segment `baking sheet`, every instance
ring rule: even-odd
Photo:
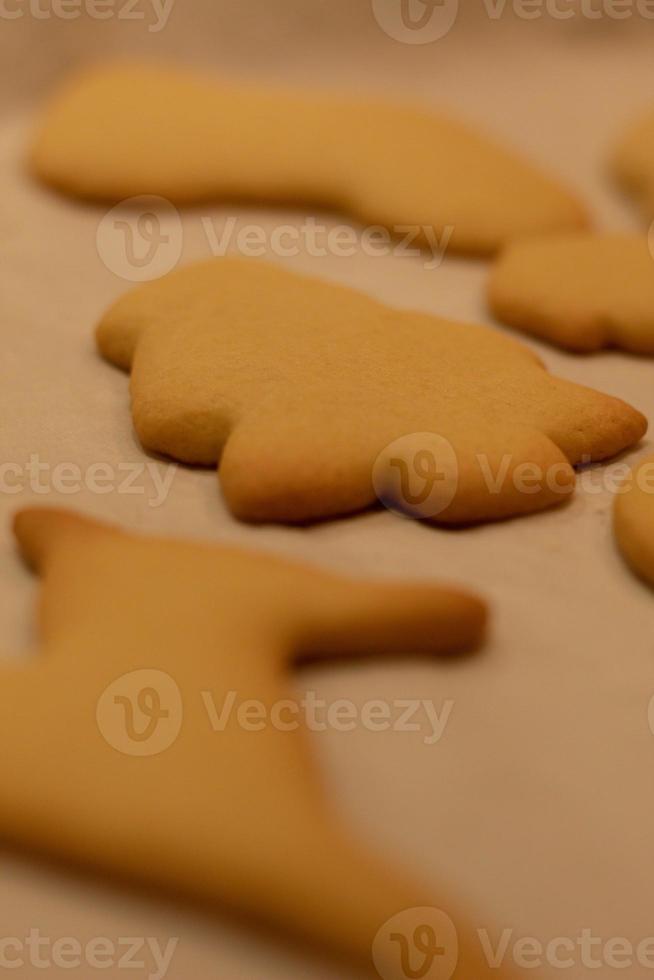
[[[654,595],[627,573],[613,547],[606,473],[647,453],[651,439],[619,461],[584,475],[578,495],[568,507],[516,521],[457,532],[427,528],[382,511],[304,529],[246,527],[232,520],[221,501],[214,471],[178,468],[164,506],[154,506],[150,471],[137,482],[143,493],[64,492],[51,478],[55,466],[75,464],[84,478],[92,465],[151,464],[162,479],[168,464],[144,457],[131,431],[126,376],[103,363],[93,349],[92,328],[107,304],[131,286],[108,269],[97,250],[96,231],[107,209],[78,205],[39,188],[25,174],[22,161],[40,91],[71,64],[122,51],[200,59],[224,71],[285,81],[407,96],[451,109],[495,132],[571,182],[590,203],[601,227],[637,228],[638,220],[601,172],[611,140],[654,97],[651,25],[581,25],[464,21],[444,39],[425,47],[397,43],[381,32],[365,3],[349,15],[342,4],[280,4],[274,18],[259,4],[240,14],[233,4],[179,4],[167,29],[153,39],[139,25],[0,22],[5,77],[19,84],[3,88],[0,133],[2,458],[26,470],[31,457],[51,468],[40,486],[0,493],[0,619],[3,650],[8,657],[29,656],[35,645],[33,616],[38,586],[17,557],[8,526],[14,510],[31,503],[64,505],[141,530],[263,547],[351,574],[458,581],[488,597],[493,611],[492,635],[483,653],[455,662],[413,661],[304,669],[295,684],[330,701],[412,698],[454,703],[447,729],[437,745],[424,745],[424,733],[329,732],[311,737],[331,800],[355,833],[442,891],[450,882],[467,901],[471,920],[498,942],[503,928],[520,937],[577,939],[585,928],[604,940],[625,936],[635,943],[654,934],[654,831],[654,738],[648,726],[648,704],[654,692]],[[226,918],[208,922],[197,914],[3,853],[0,904],[1,935],[22,938],[35,928],[48,937],[179,937],[168,980],[193,978],[345,978],[343,970],[270,942]],[[485,263],[452,259],[429,271],[419,257],[369,256],[360,249],[351,257],[270,254],[271,260],[365,290],[381,300],[466,320],[488,322],[483,303]],[[576,358],[527,339],[557,374],[623,397],[654,418],[654,361],[613,353]],[[183,262],[210,255],[203,219],[260,225],[269,234],[280,225],[302,226],[304,212],[228,207],[183,213]],[[575,960],[574,977],[605,975]],[[652,970],[633,965],[628,977],[650,976]],[[125,975],[117,966],[101,972],[106,978]],[[538,976],[555,977],[561,972],[550,964]],[[44,975],[27,964],[20,976]],[[81,972],[51,967],[50,976]],[[342,216],[320,216],[335,227]],[[129,975],[148,977],[148,966]]]

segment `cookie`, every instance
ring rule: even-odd
[[[187,267],[126,294],[103,317],[96,334],[101,353],[111,362],[130,371],[134,426],[145,449],[191,464],[220,465],[222,491],[234,515],[248,521],[301,522],[347,514],[382,502],[411,514],[448,523],[480,521],[536,511],[565,499],[575,485],[574,462],[609,457],[638,441],[647,427],[642,415],[621,401],[548,375],[537,357],[519,343],[488,328],[445,321],[426,314],[393,310],[353,290],[296,275],[259,260],[221,258]],[[432,485],[444,493],[436,508],[429,496],[421,509],[421,494]]]
[[[513,244],[504,251],[493,267],[488,288],[489,307],[498,319],[527,333],[540,337],[571,351],[585,352],[607,347],[618,347],[635,353],[654,354],[654,260],[646,236],[578,233],[525,240]]]
[[[304,738],[310,725],[291,684],[292,663],[303,658],[457,652],[478,644],[484,632],[485,606],[471,595],[441,586],[349,580],[320,570],[237,548],[141,537],[60,510],[37,509],[20,512],[14,525],[23,553],[44,578],[40,610],[40,655],[29,664],[2,665],[0,828],[4,842],[215,907],[223,905],[365,965],[370,964],[373,939],[385,922],[405,909],[435,905],[447,910],[459,929],[461,976],[496,975],[482,961],[478,944],[448,895],[433,895],[370,854],[341,828],[321,788]]]
[[[400,234],[410,225],[427,245],[448,235],[448,247],[462,252],[489,253],[519,235],[584,227],[588,223],[584,208],[570,191],[518,156],[458,122],[420,109],[343,96],[238,84],[179,70],[122,66],[97,69],[74,78],[53,98],[36,138],[31,158],[34,172],[50,185],[77,196],[114,201],[150,193],[180,204],[231,199],[323,206],[343,210],[366,225],[382,225]]]
[[[646,115],[630,126],[613,151],[611,162],[611,168],[614,176],[623,189],[636,200],[647,220],[654,218],[654,112],[650,111]]]
[[[616,496],[614,507],[614,528],[616,540],[623,556],[635,572],[654,587],[654,456],[650,456],[641,461]]]

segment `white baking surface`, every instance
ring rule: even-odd
[[[424,746],[421,734],[327,733],[312,737],[328,793],[352,831],[431,882],[440,896],[453,883],[479,928],[514,930],[513,936],[577,938],[586,927],[605,940],[624,935],[635,942],[654,934],[654,737],[648,728],[648,703],[654,692],[654,595],[628,574],[611,539],[611,494],[601,488],[604,470],[597,470],[568,507],[516,521],[457,532],[427,528],[382,511],[305,529],[249,528],[232,520],[221,501],[215,472],[179,468],[166,504],[155,509],[137,495],[0,493],[0,618],[3,651],[12,658],[35,646],[34,610],[38,586],[17,557],[8,525],[15,510],[32,502],[68,506],[142,530],[257,545],[349,573],[459,581],[487,596],[493,610],[492,633],[484,652],[455,663],[415,661],[304,669],[296,683],[327,699],[415,698],[455,701],[449,726],[437,746]],[[336,30],[324,4],[284,4],[265,44],[231,3],[219,4],[224,18],[212,37],[192,17],[189,2],[154,39],[127,28],[56,24],[46,45],[46,27],[0,21],[1,46],[21,83],[12,99],[4,91],[0,121],[0,267],[2,460],[24,465],[32,453],[51,465],[144,462],[130,425],[126,376],[102,362],[93,349],[92,328],[107,304],[130,287],[105,268],[95,248],[96,228],[106,209],[78,205],[33,184],[21,164],[33,117],[29,101],[72,60],[79,62],[121,49],[190,59],[195,41],[202,61],[243,75],[398,94],[452,108],[498,134],[567,179],[590,203],[603,227],[636,228],[638,220],[601,171],[611,141],[639,109],[654,100],[653,32],[649,23],[632,29],[556,25],[465,23],[436,44],[417,47],[391,41],[372,20],[367,3],[352,13],[352,31]],[[343,970],[271,942],[226,918],[212,919],[5,853],[0,878],[0,934],[20,938],[36,927],[46,936],[180,937],[168,980],[276,980],[345,978]],[[286,266],[360,288],[382,300],[467,320],[488,322],[483,303],[485,264],[450,258],[435,272],[415,258],[358,255],[352,258],[270,257]],[[553,372],[623,397],[654,418],[654,362],[613,352],[581,359],[532,342]],[[211,207],[184,214],[184,262],[209,255],[200,216],[260,223],[266,228],[303,221],[303,212]],[[18,976],[94,975],[95,971],[25,969]],[[563,972],[575,978],[613,974],[579,967]],[[647,441],[618,462],[634,461],[649,449]],[[342,4],[334,4],[335,25],[349,22]],[[650,976],[652,971],[634,966],[625,976]],[[107,979],[126,975],[117,968],[101,972]],[[555,977],[562,971],[544,968],[538,976]]]

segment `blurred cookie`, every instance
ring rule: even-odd
[[[648,456],[636,466],[619,494],[615,497],[614,514],[614,527],[617,543],[623,555],[635,572],[654,587],[654,456]]]
[[[449,523],[480,521],[536,511],[564,500],[575,486],[573,463],[607,458],[639,440],[647,426],[642,415],[619,400],[550,376],[531,350],[489,328],[445,321],[426,314],[393,310],[353,290],[296,275],[259,260],[217,259],[187,267],[130,292],[103,316],[97,334],[100,351],[110,361],[130,371],[134,425],[144,448],[191,464],[219,465],[224,496],[235,516],[252,521],[302,522],[355,512],[381,501],[408,514]]]
[[[632,195],[639,205],[645,218],[649,221],[654,218],[654,111],[650,111],[646,115],[630,126],[614,150],[611,162],[612,171],[618,182],[628,194]]]
[[[524,240],[508,247],[492,267],[488,291],[490,309],[504,323],[573,351],[593,351],[606,347],[618,347],[632,352],[654,354],[654,259],[646,236],[579,233]]]
[[[387,920],[406,909],[434,905],[447,909],[458,926],[461,976],[492,976],[476,937],[450,895],[433,895],[349,838],[336,818],[311,762],[307,731],[326,720],[294,693],[290,673],[295,660],[316,656],[454,653],[478,644],[484,632],[485,606],[470,594],[438,586],[351,580],[267,555],[231,547],[141,537],[61,511],[37,509],[19,513],[15,528],[24,555],[44,576],[40,626],[42,650],[32,662],[2,664],[0,831],[4,842],[206,904],[209,908],[223,905],[368,966],[374,937]],[[405,976],[389,959],[387,976]]]
[[[35,140],[31,158],[34,171],[42,180],[73,195],[114,201],[144,194],[158,195],[178,204],[229,199],[325,206],[345,211],[364,224],[381,225],[402,236],[409,225],[423,245],[432,247],[435,241],[456,251],[488,254],[519,235],[584,227],[587,222],[586,211],[570,191],[520,157],[460,123],[422,109],[334,95],[239,84],[174,69],[112,66],[83,73],[69,81],[52,100]]]

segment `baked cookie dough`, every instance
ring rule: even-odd
[[[536,356],[516,341],[488,328],[450,322],[425,314],[391,309],[354,290],[303,277],[259,260],[221,258],[190,266],[129,292],[103,316],[96,335],[101,353],[110,361],[130,372],[134,426],[144,448],[190,464],[220,465],[222,489],[228,506],[237,517],[251,521],[301,522],[347,514],[373,505],[378,500],[413,515],[450,523],[481,521],[536,511],[564,500],[575,485],[574,463],[607,458],[640,440],[647,427],[643,416],[620,400],[551,376]],[[437,511],[420,505],[421,494],[432,484],[448,492]]]
[[[576,233],[524,240],[507,247],[492,269],[488,291],[489,305],[494,315],[503,322],[572,351],[585,352],[607,347],[618,347],[635,353],[654,354],[654,256],[645,235]]]
[[[611,169],[616,179],[623,189],[634,198],[640,207],[644,216],[648,221],[654,219],[654,111],[649,111],[646,115],[630,126],[614,150],[611,161]]]
[[[227,199],[295,203],[340,209],[367,225],[382,225],[399,235],[410,225],[426,244],[447,239],[449,248],[458,252],[491,253],[510,240],[528,233],[546,233],[586,226],[587,214],[572,192],[518,156],[457,121],[419,109],[340,96],[233,83],[185,71],[150,67],[109,66],[85,72],[69,81],[53,98],[36,137],[31,158],[34,172],[48,184],[80,197],[117,201],[144,194],[158,195],[178,204]]]
[[[616,495],[614,507],[614,527],[616,539],[621,552],[628,563],[637,574],[654,587],[654,456],[648,456],[635,467],[620,493]]]
[[[223,905],[370,967],[374,937],[386,921],[405,909],[434,906],[448,910],[459,932],[460,977],[497,975],[484,961],[479,941],[450,894],[431,894],[350,839],[333,813],[311,762],[306,736],[309,725],[290,680],[292,664],[302,658],[457,652],[479,643],[484,631],[485,605],[470,594],[442,586],[349,580],[314,568],[233,547],[140,537],[61,510],[37,509],[20,512],[14,525],[23,554],[43,577],[39,655],[28,664],[13,661],[2,663],[0,830],[3,842],[215,907]]]

